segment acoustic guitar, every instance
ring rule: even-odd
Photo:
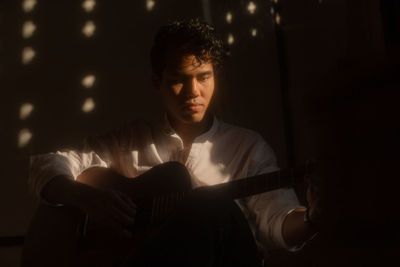
[[[169,162],[154,167],[143,174],[133,179],[123,177],[110,169],[96,167],[89,169],[80,175],[77,180],[95,187],[116,190],[126,194],[135,202],[138,207],[134,225],[132,227],[133,237],[129,239],[120,238],[114,235],[112,231],[93,222],[82,212],[76,208],[63,206],[55,207],[42,203],[38,206],[26,236],[21,261],[21,266],[118,266],[125,258],[129,254],[135,253],[151,234],[155,232],[165,219],[184,198],[192,192],[190,176],[184,165],[176,162]],[[237,199],[285,187],[290,187],[303,180],[306,170],[306,166],[293,169],[287,169],[207,187],[208,191],[225,196],[232,199]]]

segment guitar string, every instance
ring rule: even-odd
[[[252,181],[248,180],[244,180],[244,186],[239,188],[239,192],[241,191],[248,192],[250,188],[253,191],[259,188],[273,187],[274,185],[279,188],[284,185],[291,186],[290,183],[293,179],[295,177],[293,168],[290,168],[286,174],[281,170],[279,170],[273,175],[267,179],[257,179]],[[185,197],[185,191],[171,193],[160,197],[153,198],[152,211],[151,215],[152,219],[152,222],[159,221],[164,217],[175,207],[177,202],[181,200]],[[286,180],[282,180],[284,176]]]
[[[245,195],[249,190],[253,191],[259,188],[271,188],[273,187],[280,188],[283,186],[287,186],[289,187],[294,185],[295,176],[295,172],[294,167],[286,170],[278,170],[275,174],[271,175],[268,179],[257,179],[252,181],[248,180],[244,180],[243,187],[239,187],[238,189],[241,194]],[[178,202],[185,198],[185,191],[171,193],[160,197],[153,198],[152,211],[151,215],[152,219],[152,222],[159,221],[164,217],[172,210],[174,209]]]
[[[156,223],[160,221],[161,219],[167,215],[169,211],[173,208],[176,201],[179,198],[178,193],[173,193],[163,196],[161,196],[153,198],[152,210],[151,221],[152,223]]]

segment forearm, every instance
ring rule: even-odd
[[[70,150],[68,151],[58,151],[55,153],[51,153],[32,156],[30,159],[29,180],[28,181],[29,185],[35,193],[37,195],[46,199],[46,192],[43,196],[44,187],[48,186],[51,187],[55,186],[57,193],[63,194],[62,193],[61,189],[68,188],[73,184],[68,183],[67,179],[61,182],[55,180],[56,177],[62,176],[71,181],[72,181],[84,171],[94,166],[107,167],[107,163],[100,158],[94,151],[84,152]],[[51,203],[52,195],[48,199]],[[62,182],[62,186],[56,185]],[[72,191],[68,190],[65,192],[69,193]],[[56,194],[54,197],[59,198]],[[60,190],[58,190],[59,186]]]
[[[41,197],[45,200],[50,203],[58,204],[62,204],[68,206],[79,207],[80,196],[84,195],[84,192],[88,190],[87,185],[75,181],[71,178],[66,176],[56,176],[47,183],[42,189],[41,193]]]
[[[317,232],[309,223],[304,222],[304,216],[306,209],[304,208],[298,208],[293,211],[287,215],[283,222],[282,231],[283,237],[287,245],[290,247],[298,246],[311,239]]]

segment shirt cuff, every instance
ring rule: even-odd
[[[280,224],[281,241],[284,246],[285,249],[291,252],[296,252],[302,249],[305,245],[307,241],[303,242],[304,243],[294,246],[289,246],[286,242],[283,236],[283,223],[288,215],[292,213],[294,210],[302,208],[306,208],[303,206],[298,206],[298,207],[290,209],[283,218],[282,222]]]

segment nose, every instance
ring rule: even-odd
[[[185,85],[185,92],[187,97],[190,98],[195,98],[199,96],[200,96],[200,92],[198,83],[197,82],[196,78],[191,78],[190,80],[189,78]]]

